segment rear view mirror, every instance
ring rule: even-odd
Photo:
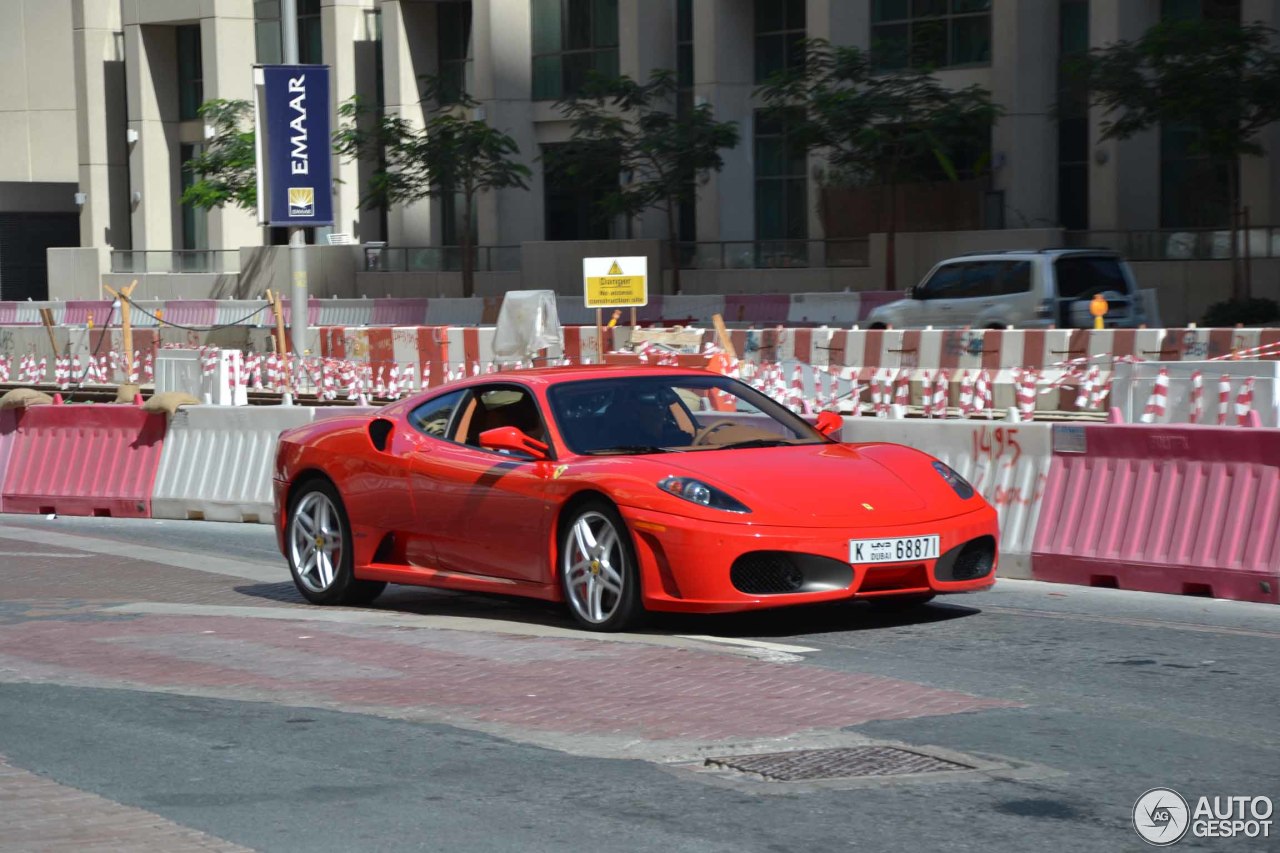
[[[482,448],[520,453],[530,456],[536,460],[544,460],[549,458],[548,445],[529,436],[516,427],[506,426],[485,431],[479,434],[479,443]]]

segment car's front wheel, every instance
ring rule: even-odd
[[[360,581],[354,577],[350,527],[340,496],[333,485],[323,480],[313,480],[301,487],[290,502],[287,520],[287,553],[291,571],[297,590],[309,601],[316,604],[357,606],[372,602],[385,588],[385,582]]]
[[[643,614],[638,571],[634,548],[624,522],[614,507],[602,501],[592,501],[575,508],[562,525],[559,553],[562,590],[574,618],[585,628],[596,631],[620,631],[635,624]]]

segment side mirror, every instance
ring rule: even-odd
[[[908,288],[906,292],[906,299],[917,300],[922,299],[920,288],[912,286]]]
[[[830,436],[842,429],[844,423],[843,417],[836,412],[828,410],[822,412],[818,415],[815,427],[818,432],[824,436]]]
[[[509,426],[492,429],[480,433],[479,442],[481,447],[492,450],[516,452],[530,456],[536,460],[544,460],[549,458],[549,446],[527,435],[517,428]]]

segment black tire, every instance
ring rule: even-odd
[[[887,325],[880,322],[869,324],[868,329],[873,330],[887,330]]]
[[[562,592],[571,615],[585,629],[600,632],[616,632],[635,626],[643,618],[644,612],[635,550],[625,523],[612,505],[602,500],[592,500],[578,505],[564,518],[560,528],[558,555],[558,571]],[[612,542],[603,542],[607,529],[613,531]]]
[[[369,604],[381,594],[386,586],[386,582],[357,580],[354,576],[350,526],[342,500],[336,488],[328,480],[314,479],[302,486],[290,500],[286,526],[286,553],[294,583],[301,595],[313,604],[326,605],[357,606]]]
[[[935,598],[935,593],[880,597],[866,599],[867,603],[876,611],[882,613],[900,613],[914,610],[926,604]]]

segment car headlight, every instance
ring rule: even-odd
[[[967,500],[973,497],[976,493],[972,485],[954,470],[941,461],[933,461],[932,466],[953,489],[962,500]]]
[[[731,512],[750,513],[750,509],[739,501],[720,490],[692,478],[670,476],[664,479],[657,484],[660,489],[682,499],[699,505]]]

